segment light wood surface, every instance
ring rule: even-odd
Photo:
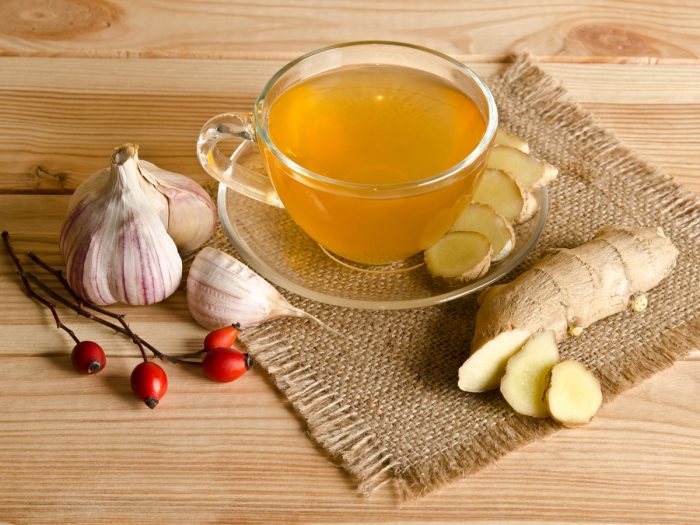
[[[376,39],[407,41],[422,44],[451,54],[470,55],[476,61],[503,57],[504,53],[526,50],[551,60],[646,62],[668,61],[697,63],[700,53],[700,11],[692,0],[647,0],[635,1],[501,0],[496,4],[491,0],[442,0],[436,3],[425,0],[298,0],[219,1],[158,0],[4,0],[0,5],[0,52],[9,55],[33,56],[37,55],[131,57],[203,57],[232,58],[267,57],[292,58],[303,52],[341,41]]]
[[[213,385],[196,369],[168,366],[171,388],[161,407],[151,412],[130,396],[128,374],[138,361],[136,347],[100,327],[64,314],[81,338],[99,340],[108,348],[108,368],[95,377],[78,377],[69,366],[70,339],[52,326],[49,312],[24,297],[6,255],[0,256],[0,523],[443,523],[700,523],[700,350],[610,403],[591,424],[581,429],[564,431],[519,450],[467,480],[456,482],[419,501],[400,503],[387,488],[368,501],[357,495],[351,479],[306,436],[303,424],[260,369],[231,385]],[[407,40],[453,53],[485,75],[498,71],[507,52],[531,50],[599,120],[645,158],[700,193],[700,7],[693,2],[536,2],[318,1],[194,2],[190,1],[0,0],[0,225],[12,232],[18,251],[33,250],[59,265],[58,234],[70,193],[89,173],[104,166],[114,145],[127,140],[141,143],[143,157],[205,182],[193,153],[196,134],[204,120],[221,111],[248,111],[262,85],[285,60],[316,47],[342,40],[374,38]],[[173,354],[197,348],[204,332],[191,321],[181,292],[163,303],[147,308],[124,307],[136,332]]]

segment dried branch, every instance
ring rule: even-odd
[[[136,344],[145,360],[147,359],[144,347],[160,359],[175,363],[183,363],[199,365],[200,361],[188,361],[187,358],[195,357],[201,354],[201,351],[180,356],[171,356],[160,351],[132,331],[125,319],[125,315],[113,312],[103,307],[95,305],[84,300],[77,295],[64,277],[63,272],[52,267],[32,252],[27,253],[29,258],[57,279],[62,286],[70,294],[71,300],[53,290],[34,274],[30,272],[25,272],[22,264],[10,244],[8,231],[3,231],[2,239],[28,295],[51,310],[58,327],[68,332],[75,341],[80,342],[73,332],[60,321],[55,305],[36,292],[31,285],[30,281],[51,298],[72,310],[81,316],[96,322],[128,337]],[[90,310],[119,321],[119,325],[102,318],[90,312]]]

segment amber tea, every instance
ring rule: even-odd
[[[484,136],[486,124],[480,110],[472,99],[452,84],[433,74],[401,66],[357,65],[330,71],[299,81],[278,96],[269,110],[268,125],[271,140],[281,153],[303,168],[337,183],[348,192],[331,190],[332,182],[307,184],[261,144],[276,191],[294,220],[315,240],[333,252],[351,260],[369,264],[384,264],[403,259],[424,249],[444,234],[470,195],[478,170],[473,167],[428,191],[402,194],[400,185],[420,185],[420,181],[434,177],[458,164],[474,150]],[[383,192],[379,198],[373,189]]]

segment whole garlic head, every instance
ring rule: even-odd
[[[138,145],[124,145],[130,149],[124,153],[130,157],[125,160],[125,164],[133,164],[139,175],[137,179],[139,185],[155,210],[170,236],[175,242],[180,253],[186,255],[193,252],[209,239],[213,233],[216,221],[216,208],[211,198],[198,183],[186,176],[165,170],[148,161],[141,160],[138,156]],[[111,168],[106,168],[96,173],[80,185],[73,194],[70,206],[81,200],[84,194],[104,187],[111,174]]]
[[[176,290],[182,277],[182,263],[175,242],[168,234],[161,218],[163,208],[154,205],[153,199],[157,199],[156,193],[145,184],[136,161],[136,145],[125,145],[115,150],[109,172],[100,172],[79,187],[70,202],[68,215],[63,225],[60,238],[60,248],[66,263],[66,278],[77,294],[94,304],[105,305],[121,302],[139,305],[156,303],[166,298]]]

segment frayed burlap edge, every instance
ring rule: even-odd
[[[514,62],[504,73],[493,78],[489,83],[492,87],[511,93],[538,114],[542,120],[552,124],[552,133],[575,134],[583,153],[594,153],[608,172],[613,172],[619,177],[634,177],[638,182],[635,193],[654,200],[659,212],[676,221],[688,236],[696,240],[700,234],[700,197],[644,161],[596,122],[593,116],[572,99],[561,84],[542,70],[529,54],[514,56]],[[447,483],[474,473],[523,445],[552,433],[556,428],[533,424],[530,419],[513,419],[503,424],[501,435],[489,435],[488,439],[477,444],[471,443],[441,453],[439,457],[427,458],[420,464],[396,474],[396,483],[403,498],[413,498],[424,495]],[[613,373],[609,372],[601,382],[605,403],[657,372],[667,368],[690,351],[700,347],[700,318],[693,318],[681,326],[668,328],[659,334],[655,340],[639,345],[634,351],[634,361]],[[594,178],[586,180],[592,186],[599,186]]]
[[[531,419],[510,419],[500,427],[501,434],[491,434],[477,445],[472,443],[441,453],[440,457],[428,458],[419,465],[409,470],[395,474],[395,482],[403,499],[411,499],[422,496],[448,483],[475,473],[509,453],[526,444],[556,431],[557,427],[536,425]],[[700,319],[695,319],[681,327],[665,330],[655,340],[639,346],[645,350],[635,355],[635,361],[617,372],[613,377],[609,375],[600,382],[606,403],[638,383],[667,368],[694,348],[700,347]]]
[[[374,433],[353,413],[345,408],[329,388],[315,377],[312,369],[290,347],[286,346],[273,325],[254,331],[242,332],[241,338],[256,361],[262,365],[272,377],[277,387],[289,400],[306,422],[309,435],[334,457],[340,459],[340,465],[356,479],[359,491],[367,497],[394,477],[394,467],[389,452],[380,445]]]
[[[536,424],[527,418],[515,418],[504,422],[501,433],[479,443],[470,443],[445,451],[410,468],[399,470],[389,452],[380,446],[374,434],[357,415],[345,408],[330,389],[315,377],[312,369],[281,340],[273,325],[254,332],[248,332],[243,339],[256,359],[272,376],[277,386],[308,424],[308,434],[333,456],[356,479],[360,493],[369,496],[387,482],[393,482],[402,498],[408,499],[423,495],[447,483],[474,473],[522,445],[553,432],[556,427]],[[638,178],[637,194],[653,195],[659,211],[680,222],[682,227],[691,229],[700,223],[700,198],[640,159],[594,121],[590,114],[569,98],[563,87],[540,69],[531,57],[521,54],[504,73],[494,78],[491,83],[511,92],[539,112],[543,120],[556,117],[552,123],[553,132],[575,133],[583,148],[595,153],[608,170]],[[654,341],[647,341],[635,351],[635,360],[601,381],[606,402],[653,374],[670,366],[689,351],[700,346],[700,319],[694,319],[682,326],[666,328]]]

